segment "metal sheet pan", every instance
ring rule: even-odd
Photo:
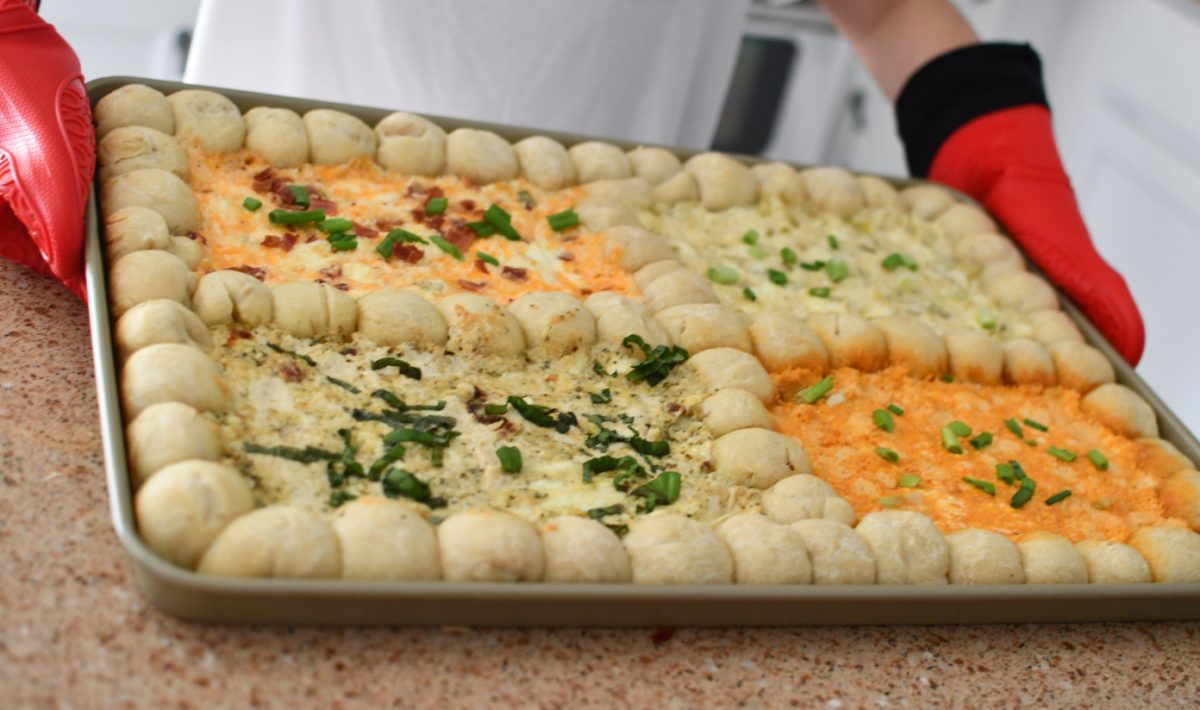
[[[986,623],[1200,619],[1200,584],[957,586],[764,586],[710,585],[660,586],[523,583],[384,582],[233,579],[205,577],[163,561],[142,542],[135,525],[108,305],[107,273],[94,194],[87,211],[87,287],[107,481],[115,530],[133,563],[138,586],[151,602],[168,614],[190,620],[243,623],[540,626],[697,626]],[[1071,303],[1065,307],[1090,342],[1110,357],[1120,382],[1136,390],[1157,412],[1162,436],[1194,461],[1200,461],[1200,443]],[[390,111],[213,88],[231,98],[243,110],[258,105],[282,106],[301,112],[317,107],[334,107],[373,123]],[[92,103],[123,84],[142,82],[169,94],[184,84],[127,77],[109,77],[88,82]],[[531,134],[531,130],[433,117],[441,126],[488,128],[513,141]],[[586,137],[547,132],[567,144]],[[913,180],[885,178],[897,185],[913,184]]]

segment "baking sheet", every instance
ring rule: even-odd
[[[106,473],[115,531],[130,556],[139,588],[163,612],[189,620],[244,623],[541,626],[698,626],[985,623],[1200,619],[1200,584],[916,586],[581,585],[540,583],[377,582],[326,580],[227,579],[203,576],[163,561],[145,545],[136,531],[108,306],[106,261],[102,252],[95,189],[87,211],[86,276]],[[1156,411],[1162,436],[1195,462],[1200,460],[1200,443],[1076,308],[1064,298],[1064,310],[1079,324],[1086,338],[1112,360],[1119,382],[1135,389]],[[131,77],[107,77],[87,83],[92,103],[126,83],[143,83],[167,93],[183,88],[211,88],[228,96],[243,111],[258,105],[282,106],[301,113],[316,107],[337,108],[373,124],[392,110],[365,108]],[[521,129],[430,116],[448,130],[462,126],[489,129],[512,141],[532,133]],[[588,138],[571,134],[545,133],[567,144]],[[881,176],[900,187],[917,181]],[[685,157],[693,151],[675,151]]]

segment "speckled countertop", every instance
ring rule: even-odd
[[[1200,623],[955,627],[680,630],[325,629],[207,626],[175,621],[152,608],[135,589],[129,564],[109,522],[86,313],[82,305],[60,285],[0,260],[0,707],[248,707],[513,706],[730,706],[919,707],[936,703],[955,706],[1194,707],[1200,704]]]

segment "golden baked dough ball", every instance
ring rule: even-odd
[[[1084,559],[1088,572],[1088,582],[1095,584],[1117,584],[1148,583],[1153,581],[1149,565],[1138,551],[1128,545],[1107,541],[1088,540],[1076,543],[1075,547]]]
[[[520,166],[521,174],[532,184],[545,190],[559,190],[575,184],[576,178],[575,167],[570,155],[561,143],[548,137],[539,135],[528,137],[517,142],[513,146]]]
[[[312,339],[330,336],[343,337],[354,332],[358,317],[358,308],[355,300],[343,292],[329,285],[312,282],[292,282],[271,287],[273,322],[276,327],[294,337]]]
[[[731,554],[719,537],[705,524],[680,515],[658,514],[636,518],[622,541],[629,556],[633,583],[638,584],[724,584],[733,582],[734,568]]]
[[[625,153],[615,145],[599,141],[587,141],[572,146],[568,151],[574,165],[575,173],[580,184],[587,184],[598,180],[627,178],[633,175],[631,164]]]
[[[829,358],[825,345],[818,335],[803,321],[787,312],[767,310],[755,315],[749,327],[749,332],[755,352],[767,370],[775,372],[795,368],[801,368],[822,372],[828,368]]]
[[[1034,340],[1022,338],[1014,338],[1001,343],[1004,356],[1004,382],[1010,385],[1039,385],[1048,387],[1056,384],[1057,380],[1054,364],[1049,351],[1040,343]]]
[[[195,271],[206,255],[205,249],[201,246],[200,242],[189,237],[179,236],[171,236],[168,251],[180,258],[189,270]]]
[[[374,291],[359,298],[357,302],[358,316],[358,329],[364,337],[377,344],[390,347],[403,345],[426,350],[440,347],[446,344],[448,337],[447,325],[434,305],[418,294],[408,291]]]
[[[438,540],[442,570],[445,579],[452,581],[539,581],[543,575],[543,552],[540,537],[535,527],[524,519],[510,513],[488,509],[472,509],[451,515],[438,527]]]
[[[755,357],[743,351],[731,348],[713,348],[691,356],[686,363],[687,370],[706,391],[728,388],[739,388],[750,392],[764,401],[770,400],[775,394],[774,383],[766,371]]]
[[[807,455],[796,441],[787,436],[768,429],[753,427],[735,430],[720,437],[713,442],[711,457],[717,474],[733,485],[765,489],[790,476],[811,473],[811,464]]]
[[[594,316],[598,343],[621,347],[622,342],[628,335],[637,335],[651,346],[669,344],[669,339],[664,329],[649,313],[641,302],[615,292],[598,292],[587,297],[584,304]]]
[[[1070,541],[1059,535],[1047,532],[1039,531],[1024,535],[1016,544],[1020,553],[1026,582],[1032,584],[1086,583],[1088,579],[1087,567],[1083,558]]]
[[[94,112],[97,139],[101,139],[114,129],[125,126],[145,126],[170,135],[175,133],[175,121],[173,112],[170,104],[161,92],[141,84],[128,84],[114,90],[100,99],[95,105]]]
[[[1061,340],[1068,340],[1083,343],[1084,339],[1079,328],[1067,314],[1055,308],[1032,311],[1024,315],[1033,328],[1033,339],[1044,345],[1048,345]]]
[[[1130,438],[1158,436],[1159,431],[1155,413],[1148,403],[1132,390],[1122,385],[1109,383],[1098,386],[1082,398],[1081,407],[1084,412],[1090,415],[1115,432]]]
[[[728,518],[716,527],[716,532],[730,552],[734,563],[734,581],[739,584],[807,584],[812,582],[811,564],[803,539],[798,533],[787,526],[773,522],[764,516],[752,513],[742,513]]]
[[[675,259],[671,258],[648,263],[634,272],[634,282],[643,293],[650,284],[659,277],[674,271],[686,270],[682,264]]]
[[[1020,553],[1015,545],[1003,535],[990,531],[978,529],[965,529],[944,536],[949,550],[949,583],[957,585],[999,584],[1022,584],[1025,580]]]
[[[111,264],[132,251],[150,250],[169,250],[172,244],[170,234],[163,216],[147,207],[129,205],[106,215],[104,232],[108,258]]]
[[[446,165],[447,147],[447,135],[441,127],[423,117],[403,112],[395,112],[381,119],[374,129],[377,140],[376,161],[386,169],[412,175],[433,176],[441,174]]]
[[[518,356],[525,352],[525,338],[519,322],[506,308],[479,294],[461,293],[444,298],[436,303],[436,309],[445,321],[448,337],[445,342],[447,350],[452,352],[504,356]]]
[[[1167,525],[1162,526],[1141,528],[1132,535],[1129,542],[1144,558],[1148,564],[1154,581],[1161,583],[1200,583],[1200,534],[1186,528]]]
[[[1193,529],[1200,530],[1200,472],[1190,469],[1182,469],[1163,481],[1159,488],[1159,498],[1167,515],[1181,519]]]
[[[874,584],[876,577],[876,563],[873,551],[866,541],[851,528],[845,524],[831,520],[813,518],[790,523],[789,527],[800,535],[809,554],[813,573],[813,583],[818,585],[859,584]]]
[[[963,329],[954,329],[947,332],[943,337],[948,358],[950,372],[955,380],[990,385],[999,385],[1003,382],[1004,355],[1000,344],[994,337],[982,332]]]
[[[684,269],[673,269],[659,275],[642,288],[643,298],[649,311],[654,314],[676,305],[703,303],[717,303],[718,299],[705,277]],[[660,263],[656,262],[644,268]]]
[[[584,192],[586,199],[617,203],[633,210],[649,209],[653,204],[652,189],[648,182],[641,178],[629,177],[596,180],[584,186]]]
[[[180,402],[204,411],[223,412],[228,408],[230,394],[228,385],[221,376],[219,366],[204,353],[192,346],[170,343],[148,345],[136,351],[126,361],[121,373],[121,391],[126,417],[132,419],[149,406],[164,402]]]
[[[1171,443],[1156,437],[1144,437],[1137,439],[1138,448],[1137,456],[1138,467],[1146,470],[1161,478],[1168,477],[1181,470],[1193,469],[1196,465],[1185,456]]]
[[[687,202],[697,202],[700,198],[699,187],[695,177],[689,172],[682,170],[653,188],[652,193],[653,200],[657,203],[665,205],[672,205]]]
[[[520,324],[529,350],[532,354],[547,357],[560,357],[589,348],[596,340],[595,320],[590,311],[576,298],[563,292],[534,292],[520,296],[510,304],[509,309]]]
[[[989,282],[985,282],[985,292],[994,299],[1001,307],[1024,313],[1034,311],[1059,308],[1058,297],[1052,286],[1040,277],[1025,271],[1011,271],[997,276]]]
[[[188,460],[172,464],[160,470],[142,485],[135,497],[134,509],[140,535],[155,553],[176,565],[190,569],[195,567],[201,557],[225,527],[254,508],[254,502],[249,488],[236,471],[209,461]]]
[[[634,175],[645,180],[652,186],[658,186],[668,181],[682,171],[682,164],[678,157],[670,151],[662,148],[640,146],[626,153]]]
[[[864,196],[862,188],[855,176],[849,172],[839,167],[827,166],[806,169],[799,173],[805,187],[808,205],[818,212],[831,212],[835,215],[846,218],[863,208]]]
[[[111,214],[126,207],[137,206],[149,208],[163,216],[170,234],[184,234],[197,228],[201,221],[195,195],[190,186],[172,172],[158,168],[142,168],[117,175],[104,182],[101,192],[101,199],[105,214]]]
[[[185,89],[173,93],[166,98],[174,113],[175,137],[186,144],[195,141],[206,151],[212,153],[228,153],[240,149],[244,142],[246,127],[240,111],[227,97],[212,91],[196,89]]]
[[[851,505],[837,494],[826,482],[811,474],[798,474],[781,479],[764,492],[762,499],[763,510],[770,519],[779,523],[789,523],[809,519],[828,519],[847,525],[853,525],[857,517]]]
[[[193,306],[198,317],[208,326],[236,323],[252,327],[269,324],[273,318],[273,299],[271,291],[263,282],[245,273],[232,270],[222,270],[208,273],[199,280],[193,298]]]
[[[189,171],[186,154],[181,146],[172,136],[157,130],[141,126],[126,126],[112,130],[98,142],[96,157],[101,181],[105,181],[114,176],[140,169],[155,168],[169,171],[186,181]]]
[[[872,208],[903,210],[907,210],[907,204],[897,190],[888,182],[875,176],[865,175],[857,175],[856,178],[863,196],[864,206]]]
[[[302,119],[307,137],[310,163],[321,165],[329,165],[349,163],[358,158],[374,159],[376,153],[377,139],[375,132],[359,118],[343,112],[331,109],[314,109],[305,113]]]
[[[752,166],[751,169],[757,179],[760,199],[778,199],[790,205],[804,205],[807,199],[807,193],[803,181],[796,170],[790,166],[783,163],[761,163]]]
[[[575,516],[559,516],[540,524],[540,531],[543,554],[544,581],[578,583],[626,583],[631,581],[632,573],[628,556],[620,540],[615,533],[597,521]]]
[[[944,210],[933,220],[935,225],[939,226],[952,240],[957,240],[971,234],[980,233],[994,233],[997,229],[997,225],[986,212],[977,206],[966,203],[957,203],[951,205]]]
[[[519,176],[520,169],[516,153],[508,142],[491,131],[464,128],[460,128],[453,131],[448,135],[446,145],[446,172],[462,176],[478,184],[483,184],[515,179]]]
[[[992,265],[1001,264],[1012,266],[1016,270],[1024,270],[1024,260],[1016,246],[1010,239],[989,231],[964,234],[953,243],[952,250],[955,257],[975,267],[972,271],[978,271]]]
[[[870,322],[884,335],[890,365],[905,368],[910,376],[922,379],[932,379],[946,373],[950,367],[945,343],[941,337],[922,321],[908,316],[886,316],[874,319]]]
[[[945,188],[932,184],[913,185],[900,191],[909,207],[911,214],[923,220],[932,221],[955,204],[956,200],[952,193]]]
[[[630,272],[635,272],[649,264],[674,258],[674,251],[667,241],[660,236],[638,226],[624,225],[616,225],[600,232],[610,250],[619,250],[621,267]]]
[[[865,372],[873,372],[885,368],[888,358],[887,343],[883,334],[871,321],[853,314],[819,313],[808,318],[808,324],[822,340],[828,350],[831,368],[848,367]]]
[[[217,461],[222,454],[219,430],[216,423],[189,405],[177,402],[164,402],[149,406],[139,413],[126,427],[127,455],[134,490],[139,489],[152,476],[169,465],[188,460]]]
[[[1072,341],[1058,341],[1047,346],[1054,363],[1058,384],[1085,394],[1102,384],[1115,382],[1115,372],[1111,363],[1105,355],[1097,349],[1086,344]]]
[[[673,343],[694,354],[708,349],[722,347],[734,348],[748,352],[753,352],[751,337],[741,315],[730,307],[720,304],[682,304],[658,311],[654,317],[663,327]]]
[[[227,577],[291,578],[333,578],[341,574],[340,541],[329,524],[313,513],[296,507],[269,506],[239,517],[223,529],[200,560],[198,571],[203,574]]]
[[[700,204],[709,211],[720,211],[736,206],[747,206],[756,203],[758,184],[754,173],[747,167],[730,156],[720,153],[709,152],[696,155],[687,160],[684,165],[685,170],[694,177],[699,191]]]
[[[333,517],[332,527],[339,541],[342,562],[341,575],[347,579],[396,580],[437,580],[441,574],[434,527],[421,516],[400,502],[374,496],[364,496],[340,506]]]
[[[128,310],[118,320],[114,330],[119,359],[123,361],[136,350],[158,343],[177,343],[192,346],[204,351],[211,350],[212,343],[208,329],[193,312],[173,300],[158,299],[144,302]]]
[[[733,431],[752,427],[773,430],[778,426],[774,416],[769,412],[758,397],[747,391],[735,388],[718,389],[697,407],[696,411],[713,437],[720,437]]]
[[[110,273],[110,294],[112,315],[118,318],[135,306],[149,301],[163,299],[189,306],[191,302],[191,293],[195,284],[195,276],[178,257],[165,251],[153,250],[143,250],[129,253],[115,262]]]
[[[949,547],[937,528],[929,518],[915,511],[899,510],[884,510],[866,514],[854,530],[871,546],[876,562],[877,582],[883,584],[902,584],[933,585],[946,584],[949,567]]]
[[[308,135],[303,120],[296,112],[282,108],[260,106],[251,109],[244,114],[246,129],[245,145],[247,149],[255,153],[271,165],[280,168],[298,167],[308,161],[309,153]]]

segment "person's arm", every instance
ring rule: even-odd
[[[978,200],[995,216],[1037,265],[1084,310],[1115,348],[1133,365],[1140,359],[1144,345],[1144,324],[1123,278],[1099,255],[1091,241],[1055,143],[1038,54],[1028,45],[981,43],[959,12],[948,0],[821,0],[835,25],[844,33],[883,90],[895,102],[898,127],[911,173],[954,187]]]

